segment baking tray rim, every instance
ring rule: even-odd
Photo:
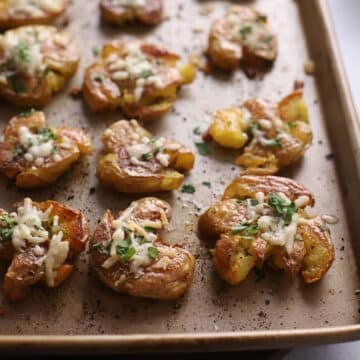
[[[222,350],[280,348],[288,347],[294,345],[339,342],[356,340],[360,339],[360,324],[355,325],[333,326],[329,327],[275,330],[264,330],[224,332],[181,333],[171,334],[166,333],[144,334],[110,335],[106,334],[98,335],[0,335],[0,349],[21,352],[30,348],[34,350],[44,350],[55,349],[61,352],[66,352],[70,350],[87,351],[121,350],[125,352],[144,351],[149,350],[153,352],[177,350],[183,351],[194,350],[204,350],[206,345],[213,345],[205,351]],[[356,147],[360,148],[360,129],[355,108],[339,50],[327,0],[314,0],[315,5],[324,24],[324,28],[327,33],[326,39],[328,43],[329,55],[332,60],[333,69],[335,74],[339,92],[344,103],[354,133],[352,139]]]

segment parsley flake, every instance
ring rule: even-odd
[[[210,147],[209,143],[203,142],[197,142],[195,144],[200,155],[204,156],[208,156],[210,153]]]
[[[298,208],[296,207],[295,203],[291,202],[290,203],[278,195],[274,193],[270,193],[272,194],[269,194],[268,203],[274,210],[275,208],[276,213],[284,219],[285,225],[289,225],[291,222],[293,214],[297,212]]]
[[[157,256],[159,251],[158,250],[156,247],[152,247],[152,246],[148,248],[148,256],[153,260],[155,260]]]
[[[186,184],[182,186],[181,191],[183,193],[187,193],[191,194],[195,193],[196,190],[194,186],[190,184]]]

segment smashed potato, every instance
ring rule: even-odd
[[[45,24],[52,22],[60,15],[64,12],[67,6],[68,2],[67,0],[1,0],[0,5],[0,28],[13,28],[26,25]]]
[[[0,36],[0,96],[15,105],[27,107],[41,107],[47,104],[50,100],[54,93],[59,92],[65,85],[66,81],[72,77],[76,71],[79,61],[79,55],[76,47],[71,37],[66,33],[58,31],[55,27],[38,25],[36,26],[25,26],[11,30],[9,30]]]
[[[16,204],[14,212],[8,213],[0,208],[0,258],[11,262],[4,278],[3,289],[5,297],[11,301],[18,301],[24,299],[32,286],[38,283],[42,283],[49,287],[57,287],[69,277],[73,270],[73,263],[77,255],[84,250],[89,234],[88,225],[83,215],[78,211],[70,208],[55,201],[50,200],[38,203],[34,202],[29,198],[25,198],[22,204]]]
[[[268,24],[267,17],[256,10],[252,8],[244,6],[231,6],[224,17],[215,21],[210,29],[208,53],[212,63],[219,68],[226,70],[234,70],[241,64],[248,75],[252,76],[262,71],[272,64],[276,58],[277,54],[277,41],[275,36]]]
[[[64,126],[58,128],[46,127],[44,113],[32,110],[29,110],[11,119],[4,129],[4,139],[0,144],[0,172],[4,174],[11,179],[15,179],[17,186],[23,188],[31,188],[44,186],[55,181],[60,176],[75,162],[78,160],[81,154],[91,155],[92,151],[92,146],[90,140],[83,130]]]
[[[162,19],[162,0],[101,0],[100,5],[100,9],[103,19],[109,22],[121,25],[127,22],[136,20],[144,24],[153,25],[160,23]]]
[[[177,68],[179,56],[157,46],[133,40],[129,41],[118,40],[104,46],[100,60],[86,69],[83,89],[84,99],[91,109],[98,112],[114,110],[120,108],[127,117],[146,121],[158,118],[171,109],[176,99],[178,89],[181,85],[191,83],[195,77],[195,65],[187,64]]]
[[[195,260],[191,253],[177,246],[171,246],[164,244],[159,235],[160,231],[167,225],[171,215],[170,205],[164,201],[153,197],[147,197],[131,203],[127,209],[119,213],[119,217],[114,219],[110,211],[106,212],[95,230],[90,243],[90,249],[91,265],[100,280],[115,291],[129,294],[133,296],[166,300],[178,298],[187,290],[191,283],[195,266]]]
[[[209,129],[209,134],[213,140],[222,146],[237,149],[244,149],[243,153],[236,159],[236,163],[252,173],[271,174],[275,173],[281,169],[300,160],[312,142],[313,135],[309,122],[307,108],[301,91],[295,91],[281,100],[277,106],[269,102],[258,99],[247,100],[240,108],[232,108],[216,111]]]
[[[175,189],[181,186],[184,176],[181,172],[189,171],[194,165],[195,158],[192,152],[184,146],[171,140],[161,137],[156,139],[135,120],[128,121],[121,120],[109,127],[102,135],[102,140],[105,147],[106,154],[100,157],[98,163],[98,176],[102,184],[115,188],[118,192],[129,193],[142,193],[160,191],[167,191]]]
[[[309,215],[305,210],[306,206],[314,206],[314,197],[309,191],[291,179],[280,177],[268,176],[244,175],[237,178],[226,188],[222,200],[212,206],[200,217],[199,224],[200,234],[209,241],[215,241],[215,246],[212,251],[214,266],[219,275],[227,282],[234,285],[243,281],[254,267],[261,268],[266,264],[273,268],[286,271],[293,279],[300,271],[305,282],[310,283],[318,281],[326,274],[334,259],[334,248],[328,228],[322,218],[316,215]]]

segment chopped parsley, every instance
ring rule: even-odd
[[[250,135],[255,136],[255,132],[260,130],[260,125],[258,123],[254,123],[256,124],[253,124],[249,127],[247,131]]]
[[[13,221],[8,214],[5,214],[0,216],[0,222],[1,226],[5,225],[4,229],[2,226],[0,229],[0,241],[10,241],[12,238],[14,226],[14,222]]]
[[[293,214],[297,212],[298,208],[296,207],[295,203],[291,202],[290,203],[278,195],[274,193],[270,193],[272,194],[269,194],[268,203],[276,212],[276,213],[284,219],[285,225],[289,225],[291,222]]]
[[[43,71],[43,73],[46,77],[49,73],[50,71],[50,68],[46,65]]]
[[[263,143],[261,144],[267,147],[282,147],[281,138],[282,137],[278,136],[274,139],[272,139],[265,142],[267,143]]]
[[[235,235],[240,234],[245,237],[251,237],[255,235],[259,232],[259,228],[257,224],[250,224],[247,222],[243,222],[245,223],[242,223],[233,227],[232,227],[231,231],[232,235]]]
[[[288,122],[287,124],[289,128],[296,128],[297,127],[297,123],[295,122]]]
[[[210,147],[209,143],[203,142],[197,142],[195,144],[200,155],[204,156],[208,156],[210,153]]]
[[[198,126],[196,127],[194,127],[193,130],[193,134],[196,135],[200,135],[201,133],[200,127]]]
[[[17,144],[16,144],[13,149],[13,158],[16,158],[23,154],[23,151],[21,147]]]
[[[32,115],[36,110],[32,108],[33,109],[29,109],[24,111],[19,114],[20,117],[28,117]]]
[[[149,153],[145,153],[141,154],[141,160],[145,161],[150,160],[153,156],[153,155],[150,151]]]
[[[181,191],[183,193],[187,193],[191,194],[195,193],[196,190],[194,186],[190,184],[186,184],[182,186]]]
[[[202,185],[207,187],[210,188],[211,187],[211,183],[207,181],[203,181],[202,184]]]
[[[263,42],[267,44],[270,44],[272,42],[273,38],[273,36],[269,35],[270,36],[266,36],[263,38]]]
[[[144,229],[146,232],[154,232],[157,230],[149,226],[145,226]]]
[[[244,26],[239,29],[239,32],[243,40],[245,40],[248,34],[249,35],[252,31],[252,27],[250,26]]]
[[[15,48],[14,59],[15,62],[19,62],[28,63],[30,60],[29,52],[29,48],[28,44],[22,41],[17,44]]]
[[[38,140],[40,144],[43,143],[45,143],[51,140],[56,140],[57,138],[53,131],[49,128],[44,128],[42,129],[38,129],[36,132],[37,135],[39,135],[39,139]]]
[[[96,75],[94,78],[95,81],[98,82],[102,82],[103,81],[103,77],[100,75]]]
[[[255,206],[259,204],[259,201],[256,199],[251,199],[250,202],[252,206]]]
[[[139,75],[141,78],[145,78],[146,79],[153,75],[153,72],[150,70],[146,70],[142,71]]]
[[[119,242],[119,243],[116,247],[116,254],[120,257],[122,261],[126,263],[130,261],[130,260],[136,253],[136,249],[132,246],[132,242],[130,236],[127,236],[124,240]]]
[[[98,56],[100,53],[100,51],[98,47],[93,47],[92,50],[94,56]]]
[[[153,260],[155,260],[157,256],[159,251],[157,251],[159,250],[155,247],[152,246],[148,248],[148,256]]]

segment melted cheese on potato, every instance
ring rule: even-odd
[[[254,199],[246,199],[246,219],[248,223],[243,226],[247,226],[250,224],[254,224],[260,232],[259,236],[273,246],[284,246],[287,252],[291,253],[293,248],[295,239],[297,239],[297,232],[298,224],[302,221],[300,217],[297,213],[297,207],[305,207],[309,202],[309,198],[306,196],[301,196],[293,203],[282,193],[275,194],[282,202],[286,206],[294,205],[295,207],[290,219],[286,222],[269,203],[269,200],[265,203],[265,195],[261,192],[257,192]]]
[[[11,213],[11,217],[15,225],[13,230],[12,239],[12,244],[16,250],[20,250],[25,247],[28,243],[36,245],[37,244],[42,244],[48,240],[49,234],[47,230],[43,228],[42,223],[43,221],[47,221],[51,210],[51,208],[47,209],[47,211],[43,212],[32,205],[32,200],[29,198],[25,198],[23,205],[18,208],[17,212]]]
[[[64,5],[64,0],[8,0],[8,12],[11,17],[14,17],[19,14],[26,14],[35,17],[39,17],[43,16],[47,13],[53,13],[60,12]]]
[[[21,27],[13,31],[7,31],[1,40],[3,49],[4,47],[5,57],[4,62],[9,65],[10,70],[5,69],[2,71],[11,72],[21,72],[31,76],[37,76],[44,73],[46,71],[47,67],[44,61],[43,51],[42,48],[48,36],[47,31],[39,31],[30,27]]]
[[[134,8],[138,7],[142,7],[146,5],[146,0],[108,0],[108,3],[114,6],[121,6]]]
[[[144,54],[140,47],[140,43],[126,43],[124,50],[125,56],[121,58],[118,54],[113,53],[107,57],[106,62],[109,70],[110,70],[112,79],[116,82],[130,81],[135,83],[134,94],[136,101],[139,101],[142,97],[145,86],[153,85],[157,88],[163,88],[165,85],[159,75],[159,68],[151,61],[149,57]],[[179,70],[172,69],[177,72]]]

